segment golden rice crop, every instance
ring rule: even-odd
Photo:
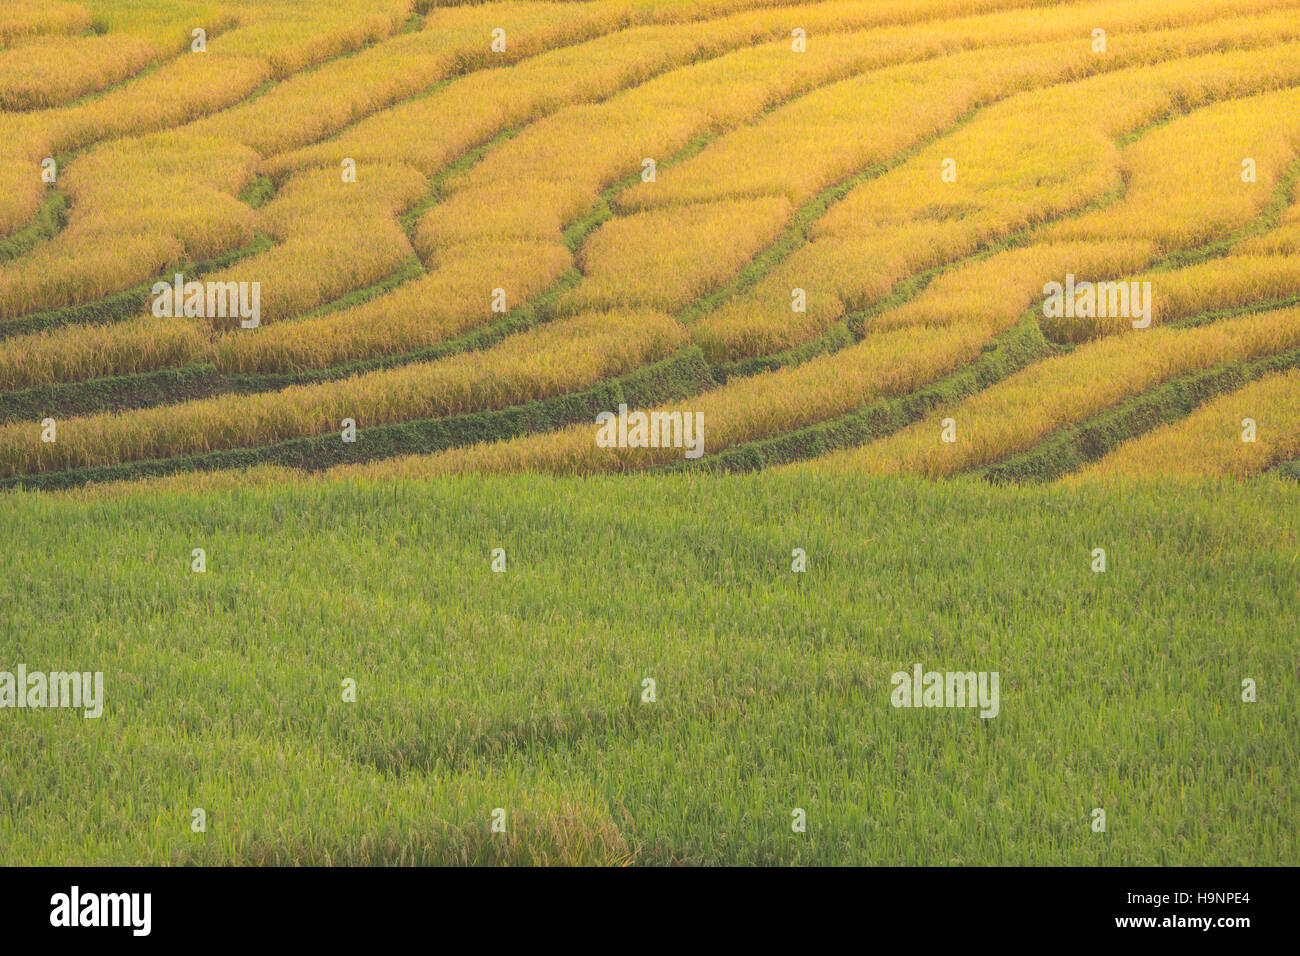
[[[685,341],[680,325],[666,315],[644,312],[587,313],[514,336],[483,352],[461,354],[435,362],[360,375],[345,380],[251,395],[233,394],[171,406],[85,416],[59,422],[56,443],[41,442],[39,427],[28,423],[0,426],[0,474],[8,475],[253,446],[294,437],[323,434],[339,428],[343,418],[353,418],[359,427],[503,407],[572,391],[667,356]]]
[[[373,27],[356,32],[356,6],[328,9],[313,6],[311,18],[288,18],[268,4],[248,3],[235,12],[228,5],[192,5],[182,11],[168,3],[144,5],[137,0],[111,4],[100,1],[95,4],[97,22],[109,33],[102,40],[133,47],[143,40],[156,49],[186,51],[100,94],[71,105],[22,116],[0,116],[0,155],[36,163],[46,156],[65,153],[114,136],[143,133],[179,124],[241,101],[290,61],[304,67],[328,55],[336,55],[373,36]],[[189,53],[190,30],[201,22],[211,38],[207,53]],[[53,78],[77,66],[52,62],[45,67]],[[401,15],[408,4],[400,1],[389,5],[390,18]],[[251,26],[230,30],[238,21]],[[243,36],[247,28],[256,35]]]
[[[548,51],[549,47],[578,43],[648,18],[650,11],[620,2],[594,2],[580,4],[499,3],[486,6],[471,5],[435,10],[427,15],[421,30],[388,37],[373,47],[287,80],[265,97],[211,120],[212,131],[232,137],[268,155],[310,144],[343,127],[417,93],[458,72],[508,64]],[[350,37],[352,45],[386,36],[394,24],[379,16],[368,35]],[[492,29],[506,29],[506,49],[500,53],[491,50]],[[279,54],[276,75],[302,68]],[[401,148],[368,158],[408,160]],[[516,91],[517,100],[527,104],[527,93]],[[684,19],[696,15],[687,9],[680,10]],[[403,139],[409,139],[413,129],[405,128]],[[472,84],[458,93],[472,92]],[[474,102],[461,97],[458,103]]]
[[[458,77],[434,91],[361,120],[330,141],[299,149],[268,160],[265,167],[273,176],[306,165],[334,165],[340,156],[377,160],[398,156],[430,175],[445,168],[460,155],[506,129],[536,119],[566,105],[599,98],[646,79],[658,70],[753,41],[762,31],[718,20],[702,31],[697,25],[654,26],[622,31],[573,46],[547,51],[502,70],[481,71]],[[768,16],[784,25],[789,16],[775,12]],[[436,138],[426,134],[431,127],[440,130]],[[475,110],[463,109],[466,102],[475,103]]]
[[[35,165],[43,158],[80,149],[97,141],[128,135],[137,135],[179,124],[240,101],[260,86],[270,74],[265,62],[249,57],[230,57],[211,49],[206,55],[182,55],[93,98],[76,104],[29,115],[0,115],[0,151]]]
[[[0,340],[0,388],[19,388],[212,360],[225,372],[283,372],[428,347],[493,321],[492,289],[504,288],[509,309],[526,305],[576,263],[583,278],[555,307],[563,317],[486,350],[319,385],[62,421],[55,445],[40,444],[33,424],[0,427],[0,470],[8,474],[229,448],[333,431],[344,416],[369,424],[493,407],[569,391],[660,357],[692,338],[715,363],[782,351],[814,337],[848,312],[877,304],[903,281],[1033,228],[1035,244],[957,265],[909,303],[869,317],[866,339],[837,353],[726,385],[689,401],[704,414],[709,452],[831,418],[881,397],[903,394],[973,358],[1067,270],[1079,278],[1142,274],[1160,253],[1227,236],[1259,213],[1300,144],[1300,93],[1300,29],[1295,0],[1110,0],[1061,8],[1031,0],[838,0],[792,7],[780,0],[733,0],[667,5],[651,0],[445,5],[396,0],[236,0],[189,5],[181,18],[162,0],[85,0],[103,37],[84,36],[71,9],[53,4],[45,15],[0,13],[0,33],[19,42],[0,53],[0,105],[56,107],[0,116],[0,236],[28,221],[43,198],[39,159],[106,139],[59,172],[73,215],[65,232],[0,269],[0,319],[104,296],[267,233],[277,245],[208,279],[260,281],[264,328],[211,337],[201,321],[140,319]],[[1287,260],[1294,210],[1274,233],[1242,245],[1242,255],[1177,271],[1151,272],[1159,321],[1293,293],[1300,276]],[[1146,330],[1141,359],[1104,351],[1103,394],[1128,394],[1215,355],[1259,355],[1291,335],[1274,312],[1246,326]],[[598,450],[588,425],[398,465],[414,470],[623,469],[677,459],[681,450]],[[666,316],[722,285],[776,239],[798,205],[848,175],[885,160],[900,165],[851,191],[812,227],[810,240],[730,302],[682,330]],[[418,224],[414,245],[428,274],[351,308],[314,316],[310,310],[389,275],[413,253],[396,216],[428,193],[427,177],[507,129],[478,162],[459,164]],[[1030,406],[1022,430],[980,432],[1013,444],[1089,405],[1076,393],[1084,373],[1043,364],[1064,382],[1058,408],[1031,389],[991,388],[991,410],[1004,390]],[[616,213],[570,255],[562,230],[597,208],[602,190],[638,171],[645,156],[661,162],[658,179],[617,193]],[[271,171],[281,190],[257,211],[234,198],[255,171]],[[189,20],[209,28],[211,48],[124,78],[188,44]],[[55,52],[113,47],[112,62],[35,65]],[[1128,192],[1115,207],[1057,223],[1123,185]],[[1247,190],[1236,175],[1242,155],[1255,157],[1259,181]],[[713,142],[675,167],[664,160],[705,136]],[[791,23],[809,29],[808,53],[790,51]],[[1091,53],[1089,32],[1107,26],[1110,52]],[[357,159],[359,183],[342,183],[338,161]],[[506,54],[488,48],[495,26],[507,29]],[[1188,110],[1125,147],[1126,136]],[[956,182],[939,179],[945,158],[956,159]],[[806,312],[791,311],[792,289],[805,292]],[[104,92],[68,106],[54,105],[100,87]]]
[[[205,133],[231,138],[268,155],[314,142],[351,123],[425,87],[452,71],[457,61],[457,50],[445,48],[423,33],[398,35],[353,55],[287,78],[263,95],[224,113],[201,120],[198,126]]]
[[[1154,130],[1127,147],[1120,158],[1127,185],[1124,200],[1115,207],[1060,223],[1047,233],[1049,238],[1076,239],[1131,238],[1152,240],[1165,252],[1195,247],[1233,233],[1259,214],[1272,198],[1275,184],[1300,149],[1300,89],[1287,89],[1206,104]],[[1254,159],[1257,181],[1243,182],[1243,158]]]
[[[306,165],[332,165],[341,155],[378,160],[399,157],[430,175],[446,167],[456,157],[508,127],[535,120],[568,104],[598,99],[650,78],[654,73],[764,40],[785,40],[789,35],[791,13],[778,2],[762,3],[698,4],[669,7],[653,3],[621,4],[623,22],[653,21],[655,25],[627,28],[521,59],[507,69],[483,71],[457,77],[444,87],[360,121],[331,141],[293,151],[267,161],[266,169],[274,175]],[[799,9],[803,27],[818,32],[840,32],[908,19],[923,19],[940,11],[938,4],[859,2],[820,3]],[[898,29],[880,31],[872,45],[888,47],[893,58],[936,53],[955,42],[936,34],[912,34]],[[996,23],[983,30],[972,24],[970,42],[997,42],[1006,36],[1005,23]],[[1001,4],[966,4],[967,11]],[[603,5],[589,2],[580,9],[588,12]],[[611,29],[612,19],[596,24],[600,30]],[[436,127],[441,135],[429,138],[425,131]],[[706,28],[694,21],[713,17]],[[467,101],[476,104],[472,112],[462,108]]]
[[[1170,114],[1300,81],[1300,45],[1288,43],[1262,49],[1212,54],[1130,68],[1048,88],[1023,92],[989,108],[972,122],[935,143],[889,174],[858,187],[815,226],[816,236],[858,236],[866,229],[928,219],[945,222],[950,230],[983,234],[995,223],[1022,227],[1045,222],[1053,211],[1065,211],[1077,205],[1079,195],[1100,195],[1095,189],[1080,191],[1075,182],[1078,177],[1092,177],[1108,188],[1116,179],[1121,152],[1113,140]],[[943,183],[939,175],[946,157],[956,161],[956,182]],[[1073,227],[1072,223],[1058,227],[1063,233]]]
[[[431,272],[384,295],[332,313],[286,322],[271,322],[254,332],[233,327],[233,320],[139,319],[104,328],[66,328],[36,336],[20,336],[0,341],[0,388],[15,388],[141,372],[199,360],[213,361],[224,372],[286,372],[319,367],[380,354],[411,351],[437,344],[492,320],[493,290],[503,289],[508,309],[528,301],[556,281],[571,259],[564,246],[505,241],[469,244],[440,256]],[[204,279],[215,281],[262,281],[263,307],[275,309],[299,288],[296,274],[266,265],[274,261],[291,270],[296,264],[280,257],[288,248],[304,262],[315,263],[316,276],[301,292],[320,298],[320,283],[331,281],[330,261],[321,257],[308,241],[300,240],[293,246],[285,246]],[[358,246],[345,244],[339,252],[344,270],[355,270]],[[232,330],[210,342],[198,331],[200,323]],[[338,284],[350,285],[361,281],[354,277]]]
[[[1057,429],[1080,422],[1165,380],[1222,363],[1244,361],[1300,346],[1300,309],[1286,309],[1231,319],[1192,329],[1155,328],[1135,331],[1087,343],[1068,355],[1050,358],[1017,373],[958,404],[935,413],[895,435],[853,451],[837,453],[820,460],[817,467],[875,473],[905,472],[940,477],[988,464],[1027,449]],[[956,442],[941,441],[941,421],[949,417],[956,422]]]
[[[243,39],[244,26],[216,39],[203,56],[183,55],[88,102],[42,114],[39,124],[16,125],[17,116],[0,116],[0,152],[35,162],[45,156],[65,152],[111,136],[144,132],[189,120],[240,100],[273,73],[271,63],[280,48],[296,48],[308,40],[317,44],[314,55],[340,51],[357,37],[317,27],[307,35],[281,25],[273,46],[264,32],[256,44]],[[872,65],[953,49],[965,43],[1011,42],[1048,31],[1062,36],[1077,32],[1092,13],[1087,9],[1066,9],[1046,18],[1039,12],[1015,10],[950,22],[951,33],[924,32],[913,35],[907,27],[879,30],[867,47],[876,53]],[[967,3],[956,9],[940,3],[824,3],[801,10],[802,21],[813,33],[856,26],[922,21],[940,14],[965,15],[1003,7],[1003,3]],[[400,139],[394,140],[395,128],[376,129],[378,143],[393,143],[393,153],[384,148],[382,160],[399,156],[421,162],[406,149],[413,142],[442,140],[424,135],[425,123],[436,122],[444,130],[465,115],[458,98],[445,100],[446,108],[432,115],[414,116]],[[702,4],[689,8],[664,8],[642,3],[626,5],[629,17],[643,16],[649,21],[682,20],[727,12],[750,4]],[[733,29],[768,30],[788,14],[779,10],[739,14],[734,25],[685,32],[714,37]],[[1152,15],[1145,2],[1133,10],[1122,4],[1100,8],[1119,26],[1142,26]],[[1162,14],[1171,21],[1193,20],[1218,12],[1264,6],[1234,1],[1208,11],[1199,7]],[[30,215],[33,207],[26,203],[6,213],[0,199],[0,230],[7,231]],[[456,48],[458,57],[482,50],[481,36],[467,29],[464,45]],[[239,9],[239,20],[256,20],[268,13],[261,4]],[[536,83],[540,96],[555,88],[553,70]],[[274,116],[275,89],[259,108]],[[501,88],[493,73],[498,99],[513,96],[517,91]],[[1218,24],[1225,34],[1244,29],[1232,21]],[[310,116],[319,104],[309,103],[293,115]],[[304,98],[290,95],[281,106],[304,105]],[[229,27],[230,22],[214,14],[203,19]],[[455,149],[457,137],[447,129],[446,142]],[[465,92],[482,95],[484,88],[475,86]],[[471,127],[481,129],[480,119],[471,117]],[[1285,23],[1273,31],[1285,35]]]
[[[886,296],[893,281],[907,275],[910,247],[891,241],[872,242],[868,239],[847,255],[838,244],[814,242],[799,248],[753,286],[692,323],[691,337],[712,364],[724,364],[744,357],[777,353],[826,329],[848,310],[836,290],[838,279],[846,267],[862,271],[866,262],[882,278],[874,294],[878,297]],[[795,289],[803,292],[803,311],[794,311]]]
[[[1277,464],[1300,457],[1300,370],[1273,374],[1208,402],[1185,418],[1128,441],[1069,479],[1073,482],[1118,476],[1135,478],[1207,477],[1244,478],[1261,472]],[[1243,441],[1245,418],[1254,421],[1254,441]]]
[[[46,108],[109,86],[137,72],[154,59],[157,51],[143,40],[119,36],[74,37],[55,36],[37,39],[12,49],[0,50],[0,110],[24,110]]]
[[[968,323],[941,329],[919,327],[882,332],[834,355],[818,357],[805,364],[728,382],[725,386],[656,410],[670,412],[686,409],[703,415],[704,453],[714,453],[734,445],[771,436],[843,414],[875,399],[904,394],[975,357],[988,338],[989,330],[980,324]],[[579,474],[631,470],[683,460],[681,448],[602,448],[595,445],[595,424],[582,424],[558,431],[485,444],[456,448],[426,456],[410,456],[371,464],[331,469],[330,476],[366,475],[387,477],[458,473],[490,473],[536,471]]]
[[[503,289],[507,309],[529,301],[556,280],[568,266],[571,258],[564,245],[522,241],[486,241],[465,244],[438,255],[429,273],[386,294],[337,312],[272,326],[250,336],[236,332],[221,338],[215,345],[215,361],[222,370],[232,372],[284,372],[320,367],[387,353],[399,353],[432,346],[484,324],[492,318],[492,291]]]
[[[826,37],[820,56],[789,62],[784,43],[743,50],[658,78],[600,104],[569,107],[532,126],[490,153],[481,163],[446,184],[450,197],[423,216],[417,231],[417,248],[424,257],[470,237],[507,235],[558,241],[561,226],[594,204],[601,188],[638,167],[646,154],[669,155],[712,124],[729,124],[761,110],[766,104],[846,75],[876,57],[855,35]],[[779,60],[786,61],[782,70],[772,69]],[[569,161],[575,154],[583,157],[581,164]],[[726,96],[715,95],[725,86]]]
[[[1287,44],[1271,50],[1208,55],[1187,61],[1149,65],[1044,89],[1019,93],[983,111],[973,121],[932,144],[898,168],[856,187],[812,228],[814,241],[794,254],[767,279],[698,322],[692,334],[714,362],[782,351],[820,332],[842,314],[835,306],[856,310],[873,304],[906,276],[968,254],[984,243],[1050,220],[1102,197],[1120,184],[1119,151],[1113,138],[1184,102],[1203,102],[1230,75],[1242,82],[1267,85],[1300,78],[1300,46]],[[791,288],[801,288],[823,306],[803,314],[790,313]],[[1110,223],[1123,214],[1110,207],[1085,218],[1098,223]],[[956,182],[944,182],[940,176],[945,158],[956,162]],[[1041,231],[1043,240],[1068,238],[1073,234],[1064,226]],[[1099,226],[1082,237],[1105,239],[1108,234]],[[1145,86],[1148,95],[1136,95],[1134,85]]]
[[[0,340],[0,389],[18,389],[43,384],[88,380],[109,375],[123,375],[182,365],[198,360],[208,348],[208,337],[194,320],[166,318],[158,319],[151,315],[116,324],[79,326]]]
[[[51,34],[73,35],[85,32],[90,26],[90,14],[83,5],[65,0],[47,0],[37,5],[7,5],[0,9],[0,43],[7,47],[36,36]]]
[[[170,235],[132,235],[102,232],[92,235],[80,230],[74,237],[86,243],[74,257],[60,253],[61,243],[53,242],[39,248],[19,264],[10,263],[0,268],[0,316],[8,318],[40,310],[100,299],[152,276],[183,257],[181,244]],[[111,244],[104,242],[107,235]]]
[[[82,0],[92,14],[92,31],[111,36],[140,38],[159,49],[176,50],[189,47],[192,28],[201,26],[214,36],[227,30],[240,21],[266,15],[286,0],[272,0],[268,3],[258,3],[254,0],[187,0],[181,4],[173,0]]]
[[[796,205],[846,176],[902,152],[925,137],[951,126],[964,112],[1030,86],[1114,65],[1091,54],[1075,40],[980,50],[900,65],[848,78],[802,96],[754,122],[724,134],[697,155],[663,173],[662,181],[640,184],[618,196],[617,207],[623,211],[730,197],[783,195]]]
[[[368,31],[358,40],[355,26],[348,23],[356,8],[347,8],[296,22],[287,19],[254,41],[245,41],[239,30],[225,32],[237,22],[231,9],[197,5],[183,12],[166,3],[149,5],[132,0],[121,3],[96,3],[96,19],[108,34],[100,38],[78,38],[74,41],[114,48],[131,63],[131,51],[185,48],[181,55],[82,102],[29,114],[0,116],[0,209],[0,236],[10,232],[34,213],[40,160],[117,136],[143,133],[179,124],[240,101],[262,84],[284,60],[286,45],[296,51],[287,58],[304,66],[316,58],[340,52],[372,35]],[[84,69],[111,81],[114,66],[100,54],[83,57],[47,58],[37,67],[52,90],[68,90]],[[192,20],[202,22],[212,39],[207,53],[188,53]],[[0,52],[14,57],[4,74],[15,84],[22,84],[21,50]],[[255,21],[269,16],[267,5],[251,4],[239,11],[239,17]],[[404,12],[406,3],[392,3],[390,19]],[[250,55],[251,49],[259,49],[264,57]]]
[[[251,175],[257,158],[251,151],[227,142],[170,131],[132,140],[115,141],[95,148],[72,165],[61,182],[74,207],[66,230],[18,261],[0,266],[0,318],[92,300],[148,280],[176,262],[203,260],[252,240],[254,211],[234,197]]]
[[[1284,212],[1276,227],[1263,234],[1247,240],[1237,247],[1238,251],[1247,254],[1270,254],[1293,255],[1300,254],[1300,180],[1291,191],[1290,204]]]
[[[461,176],[448,178],[447,192],[475,189],[474,202],[442,202],[422,218],[416,246],[423,250],[438,246],[449,236],[483,235],[482,216],[505,219],[497,210],[519,206],[532,207],[528,222],[569,222],[596,203],[601,188],[641,168],[644,157],[663,159],[711,128],[730,126],[774,103],[855,71],[875,57],[861,35],[827,36],[818,57],[790,57],[785,42],[737,51],[661,76],[600,103],[568,107],[524,129]],[[520,184],[538,184],[538,201],[530,201]]]
[[[32,218],[45,197],[47,186],[41,180],[34,164],[24,160],[9,160],[0,158],[0,237],[7,236]]]
[[[450,185],[452,197],[426,215],[420,226],[416,244],[424,257],[454,241],[470,237],[509,235],[534,238],[555,236],[563,222],[573,218],[594,199],[594,190],[617,173],[611,172],[591,183],[592,158],[590,149],[585,149],[580,171],[588,180],[582,189],[571,182],[535,182],[527,193],[517,189],[519,177],[513,173],[492,175],[492,165],[500,156],[521,151],[517,139],[496,150],[486,162]],[[564,112],[554,120],[570,119],[567,129],[575,131],[568,139],[583,135],[588,145],[593,137],[595,112],[607,117],[609,111],[599,107]],[[565,128],[554,129],[555,124],[542,123],[530,130],[539,142],[546,141],[549,152],[574,152],[565,145]],[[514,157],[507,161],[516,166],[532,165],[547,170],[559,166],[567,172],[574,164],[535,160]],[[585,290],[575,293],[573,301],[582,304],[603,303],[609,299],[582,300]],[[636,152],[621,145],[623,162]],[[606,132],[598,138],[608,142],[618,138]],[[649,300],[661,304],[669,304],[663,300]],[[1023,55],[1019,63],[1029,64]],[[679,134],[674,144],[685,138]],[[783,296],[789,296],[788,285]]]
[[[209,282],[247,281],[260,283],[261,323],[268,325],[299,315],[355,289],[366,287],[392,273],[415,255],[396,217],[400,211],[414,204],[429,188],[423,176],[411,167],[391,164],[367,164],[356,167],[356,182],[344,182],[340,170],[310,170],[293,177],[270,203],[258,210],[257,231],[273,237],[274,247],[204,279]],[[215,329],[236,329],[240,320],[233,316],[209,319]]]
[[[571,312],[587,308],[610,308],[619,304],[646,305],[670,311],[678,310],[735,274],[741,266],[776,238],[794,210],[789,201],[778,196],[752,199],[697,203],[654,210],[606,222],[590,236],[577,257],[584,280],[561,300],[560,307]]]
[[[771,122],[741,128],[683,165],[667,171],[659,188],[642,186],[621,195],[620,204],[632,208],[698,197],[784,191],[796,203],[852,171],[898,153],[925,133],[941,130],[964,111],[987,104],[1011,92],[1066,79],[1220,49],[1230,45],[1300,37],[1292,11],[1269,18],[1268,22],[1236,21],[1177,27],[1177,19],[1166,22],[1156,16],[1140,25],[1163,27],[1151,32],[1123,33],[1104,58],[1078,42],[1079,30],[1067,11],[1052,10],[1048,22],[1031,24],[1039,32],[1029,33],[1028,11],[1017,13],[1016,29],[999,34],[987,20],[971,31],[970,42],[979,48],[931,62],[908,64],[846,80],[775,112]],[[1022,44],[1001,50],[995,45],[1013,40]],[[864,116],[860,104],[871,103],[871,112]]]
[[[919,222],[855,240],[833,238],[814,241],[796,251],[755,286],[699,319],[691,327],[691,336],[711,362],[722,363],[784,351],[820,334],[849,311],[864,308],[887,297],[896,284],[919,272],[971,253],[971,242],[945,228],[942,222]],[[805,293],[805,312],[793,312],[792,292],[800,288]]]
[[[242,138],[248,142],[248,137],[240,137],[238,130],[238,117],[243,115],[238,111],[232,111],[221,118],[208,124],[200,124],[195,127],[195,131],[224,129],[236,138]],[[302,258],[302,250],[291,245],[266,254],[260,264],[264,265],[273,259],[282,264]],[[268,303],[268,318],[273,319],[284,311],[288,311],[292,308],[301,307],[304,302],[313,302],[312,298],[295,297],[286,293],[286,297],[291,302],[282,310],[273,302]],[[272,109],[266,104],[279,103],[274,94],[256,101],[257,107],[262,112],[263,116],[271,116],[282,112],[283,102],[276,109]],[[286,281],[280,281],[270,287],[272,296],[276,295],[276,290],[298,290],[307,289],[312,283],[306,278],[291,285]],[[392,53],[391,49],[384,49],[380,51],[376,50],[352,58],[351,66],[355,66],[355,61],[375,52],[377,57],[381,53]],[[285,268],[272,269],[273,274],[280,276],[293,273],[287,272]],[[248,274],[253,264],[247,264],[240,268],[239,274]],[[312,88],[312,99],[322,91],[324,87],[317,86]],[[325,74],[325,69],[320,72],[313,73],[313,79],[322,79],[316,74]],[[291,82],[278,88],[277,92],[291,87]],[[374,276],[373,272],[366,275],[367,281],[373,281]],[[261,147],[266,148],[266,143],[257,143]],[[343,287],[347,286],[346,282],[341,282]],[[317,256],[318,259],[324,259],[324,256]],[[347,263],[351,261],[344,259]],[[235,116],[235,120],[230,119]],[[308,242],[305,238],[303,242]]]
[[[981,244],[1079,207],[1113,189],[1118,182],[1112,141],[1065,109],[1028,111],[1021,101],[1036,94],[1023,93],[985,110],[975,120],[920,151],[916,157],[877,179],[861,183],[812,228],[813,241],[798,250],[766,280],[697,323],[694,338],[717,361],[782,351],[825,329],[847,309],[860,309],[882,299],[896,283],[914,273],[972,253]],[[791,297],[794,287],[827,306],[801,314],[792,312]],[[944,159],[959,158],[956,183],[940,180]],[[966,163],[965,157],[990,157]]]
[[[242,27],[225,38],[224,48],[232,54],[265,59],[274,76],[281,78],[354,50],[391,34],[402,25],[412,8],[411,0],[331,0],[327,3],[302,4],[297,0],[266,3],[261,0],[236,0]]]
[[[1232,255],[1209,260],[1179,269],[1157,270],[1119,279],[1122,283],[1151,282],[1152,324],[1175,322],[1204,313],[1271,302],[1300,294],[1300,259],[1286,255]],[[1075,341],[1124,331],[1130,327],[1130,318],[1115,317],[1043,319],[1044,325]],[[1110,270],[1107,277],[1126,275],[1121,271]]]
[[[491,236],[516,236],[534,238],[557,236],[564,221],[577,215],[587,200],[557,183],[533,183],[526,194],[515,188],[503,189],[498,185],[490,183],[474,187],[462,187],[424,218],[419,235],[420,252],[425,256],[450,248],[453,243],[472,237]],[[591,286],[585,286],[572,300],[584,304],[606,302],[610,299],[585,300],[581,298]],[[650,300],[662,305],[674,305],[682,301],[679,297],[670,301]],[[598,244],[605,230],[595,237]]]
[[[442,251],[463,243],[497,240],[528,240],[561,243],[565,224],[581,216],[590,207],[588,200],[559,183],[529,182],[526,187],[510,192],[492,184],[466,186],[441,201],[420,219],[415,236],[415,246],[421,257],[427,260]]]
[[[1148,242],[1121,240],[1112,242],[1038,243],[965,263],[938,276],[915,299],[871,317],[866,326],[874,331],[917,325],[943,326],[955,323],[977,321],[1004,327],[1026,310],[1042,301],[1042,285],[1072,270],[1081,282],[1107,278],[1117,269],[1135,269],[1151,261],[1154,245]]]

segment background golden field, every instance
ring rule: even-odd
[[[708,425],[703,468],[803,467],[946,476],[992,468],[1001,477],[1197,472],[1240,477],[1287,465],[1300,455],[1294,375],[1300,338],[1300,4],[1281,0],[1138,0],[1061,3],[1002,0],[785,3],[751,0],[442,4],[404,0],[214,3],[93,0],[4,8],[0,35],[0,476],[9,486],[70,487],[181,471],[273,465],[328,475],[615,471],[681,465],[680,449],[598,448],[592,414],[627,397],[636,407],[698,410]],[[258,283],[261,326],[247,330],[232,316],[159,317],[150,311],[150,286],[177,273],[202,281]],[[1151,327],[1121,317],[1045,316],[1043,285],[1064,278],[1150,283]],[[1108,436],[1072,458],[1058,451],[1080,429]],[[352,448],[338,438],[345,418],[360,429]]]

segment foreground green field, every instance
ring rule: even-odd
[[[1300,485],[1275,477],[1228,485],[1178,483],[998,488],[972,482],[770,473],[761,475],[319,483],[95,497],[7,494],[0,509],[0,599],[5,637],[2,669],[103,671],[107,701],[98,720],[65,710],[0,711],[0,863],[512,863],[1293,864],[1297,862],[1296,622],[1300,617]],[[889,704],[892,673],[923,669],[999,672],[1000,710],[990,720],[969,709],[896,709]],[[1242,679],[1258,683],[1258,702],[1241,702]],[[807,550],[807,572],[792,572],[792,549]],[[1091,571],[1095,547],[1106,548],[1106,573]],[[207,812],[207,832],[192,832],[193,809]],[[205,549],[206,572],[191,571],[193,548]],[[492,549],[505,548],[505,572],[491,571]],[[806,811],[806,833],[791,830],[795,808]],[[1093,832],[1093,809],[1105,809],[1106,832]],[[344,679],[356,680],[357,702],[343,701]],[[655,681],[655,702],[641,702],[646,678]],[[505,833],[492,832],[495,809],[504,809]]]
[[[162,474],[268,465],[404,477],[542,471],[565,475],[683,465],[677,442],[609,447],[592,441],[594,416],[616,408],[702,415],[708,429],[697,467],[726,470],[781,466],[934,476],[989,470],[1016,480],[1047,480],[1090,470],[1133,477],[1186,472],[1249,478],[1300,457],[1300,0],[258,0],[82,0],[0,10],[0,485],[51,491]]]

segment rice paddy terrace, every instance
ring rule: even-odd
[[[369,476],[538,471],[566,474],[655,468],[752,469],[770,466],[1018,480],[1187,473],[1238,477],[1287,467],[1300,453],[1300,10],[1285,0],[1029,3],[1012,0],[650,3],[646,0],[458,5],[399,2],[161,3],[112,0],[6,7],[0,32],[0,480],[7,486],[55,488],[254,465]],[[683,413],[700,421],[699,455],[643,434],[598,443],[596,416],[625,404],[674,430]]]
[[[425,0],[48,0],[0,8],[0,863],[779,863],[1294,864],[1300,854],[1295,624],[1300,614],[1300,0],[751,0],[438,3]],[[969,678],[963,707],[929,675]]]

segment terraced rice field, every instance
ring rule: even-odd
[[[608,0],[465,3],[414,0],[60,0],[0,6],[0,607],[0,660],[106,672],[110,705],[104,721],[0,709],[0,862],[1295,863],[1295,641],[1300,595],[1300,0]],[[1003,713],[987,721],[890,707],[890,674],[916,662],[1004,674]],[[216,826],[191,832],[191,808],[210,805]],[[1104,804],[1117,824],[1090,832],[1088,813]],[[640,411],[656,426],[648,438],[625,426]],[[519,825],[492,831],[497,807]],[[792,807],[816,822],[792,831]],[[1244,702],[1244,678],[1267,689]]]

